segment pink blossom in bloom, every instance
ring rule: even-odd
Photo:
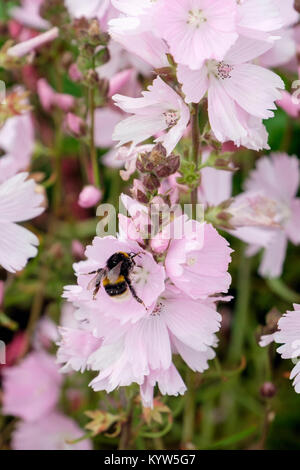
[[[296,392],[300,394],[300,364],[299,360],[300,352],[300,305],[294,303],[294,311],[289,311],[282,316],[278,323],[278,329],[279,331],[275,333],[274,338],[277,343],[283,343],[277,350],[278,353],[280,353],[283,359],[292,359],[296,361],[295,364],[296,364],[291,373],[290,378],[294,379],[293,384]]]
[[[237,8],[235,0],[160,0],[156,14],[156,24],[160,34],[167,42],[170,47],[170,51],[177,63],[188,66],[193,70],[201,68],[205,60],[210,59],[222,61],[225,55],[238,38],[236,27],[236,18]]]
[[[22,421],[17,424],[12,436],[12,448],[15,450],[91,450],[92,446],[91,442],[88,438],[77,443],[72,444],[71,442],[83,436],[84,431],[80,429],[76,422],[60,413],[55,411],[33,423],[31,422]]]
[[[111,236],[104,237],[106,238],[95,237],[92,245],[87,247],[86,252],[87,260],[74,265],[75,271],[78,278],[78,286],[66,286],[64,295],[69,301],[77,303],[82,303],[90,309],[103,309],[109,317],[116,318],[122,322],[130,321],[134,322],[147,314],[146,307],[150,307],[157,299],[164,289],[165,271],[163,267],[155,262],[151,254],[143,251],[136,241],[123,241]],[[128,291],[120,298],[113,298],[108,295],[102,286],[93,301],[93,289],[87,289],[95,274],[87,275],[91,272],[106,267],[106,263],[110,256],[118,252],[133,253],[139,255],[135,257],[136,266],[131,274],[132,285],[135,289],[137,294],[144,304],[143,305],[133,298],[132,294]]]
[[[11,47],[7,50],[7,54],[11,56],[18,57],[22,57],[29,53],[33,51],[37,48],[43,45],[56,39],[59,35],[59,30],[56,26],[48,31],[28,40]]]
[[[270,47],[267,43],[252,41],[246,38],[240,38],[221,62],[209,60],[200,70],[191,70],[186,66],[178,65],[178,79],[183,85],[182,89],[186,96],[186,103],[199,103],[207,92],[209,121],[213,132],[220,142],[232,141],[238,146],[242,145],[255,150],[269,148],[267,144],[267,133],[262,123],[262,119],[267,119],[274,116],[273,110],[276,109],[275,101],[281,98],[280,89],[284,89],[284,84],[280,77],[273,72],[251,63],[252,60]]]
[[[281,227],[274,230],[272,240],[265,249],[261,265],[259,271],[262,276],[267,277],[278,277],[282,274],[282,269],[285,258],[288,239],[294,244],[300,244],[300,199],[296,197],[298,191],[300,178],[299,163],[297,157],[293,157],[280,153],[274,153],[270,157],[265,157],[259,160],[256,169],[251,173],[249,178],[246,182],[246,189],[249,191],[260,191],[267,197],[276,201],[278,209],[278,221]]]
[[[103,17],[107,11],[111,0],[89,0],[88,2],[84,2],[81,0],[65,0],[65,5],[72,16],[76,18],[86,17],[87,18],[93,18],[97,17],[99,19]]]
[[[237,3],[237,29],[239,34],[256,40],[267,41],[271,42],[273,40],[281,37],[277,35],[277,31],[281,29],[291,14],[291,0],[288,0],[280,7],[281,0],[244,0]]]
[[[148,89],[149,90],[142,93],[143,97],[139,98],[132,98],[116,94],[113,98],[118,106],[124,111],[134,115],[120,122],[116,127],[113,135],[113,139],[119,141],[118,147],[130,142],[134,145],[141,143],[150,137],[163,131],[166,131],[163,135],[155,139],[155,142],[161,142],[167,150],[168,154],[171,153],[183,135],[188,125],[190,118],[190,114],[189,109],[178,94],[161,79],[158,77]]]
[[[232,183],[233,173],[229,171],[225,171],[213,168],[207,167],[201,170],[201,182],[198,191],[198,201],[203,203],[209,206],[216,206],[225,201],[231,198],[232,194]],[[202,158],[204,164],[210,156],[210,151],[204,151]]]
[[[124,146],[117,149],[113,149],[104,156],[103,160],[107,166],[115,168],[119,168],[124,166],[124,170],[120,170],[120,176],[124,181],[128,181],[130,177],[136,170],[136,162],[139,155],[144,152],[149,152],[153,149],[154,145],[150,144],[146,145],[142,145],[131,148],[131,147]]]
[[[45,209],[40,205],[44,202],[44,197],[36,191],[37,186],[33,180],[27,179],[28,173],[21,173],[0,184],[0,265],[8,271],[15,272],[24,268],[29,258],[36,256],[37,252],[38,239],[33,233],[16,223],[29,220],[41,214]]]
[[[25,169],[29,166],[34,147],[34,132],[31,115],[27,113],[25,114],[7,119],[0,131],[0,146],[4,153],[0,159],[0,183],[5,181],[20,171]]]
[[[67,94],[57,93],[48,83],[45,79],[39,79],[37,85],[37,90],[39,98],[43,107],[46,111],[50,111],[54,107],[56,106],[66,112],[70,111],[74,106],[75,102],[75,98],[71,95]]]
[[[99,374],[90,384],[95,391],[102,390],[109,392],[120,386],[126,386],[135,381],[147,390],[148,402],[144,404],[151,407],[151,400],[149,396],[149,387],[153,388],[157,380],[162,393],[178,395],[184,393],[185,387],[178,373],[172,364],[172,353],[179,354],[192,370],[202,372],[208,368],[208,360],[212,359],[215,355],[213,348],[218,343],[215,334],[219,329],[221,316],[216,312],[213,302],[196,302],[179,293],[166,290],[152,307],[152,313],[134,324],[125,324],[123,327],[106,328],[102,347],[93,354],[89,359],[92,370],[100,370]],[[167,375],[171,379],[168,387],[166,380]],[[114,333],[116,328],[118,334]]]
[[[227,292],[231,282],[231,277],[228,272],[228,266],[231,260],[230,254],[231,250],[227,241],[210,225],[206,223],[202,224],[196,221],[186,221],[184,227],[184,233],[182,239],[175,239],[171,241],[166,258],[165,263],[167,275],[179,290],[184,292],[193,299],[205,298],[218,292]]]
[[[40,8],[44,1],[45,0],[21,0],[21,6],[16,6],[9,10],[10,16],[20,23],[30,28],[37,29],[48,29],[50,26],[49,22],[44,19],[40,16]]]
[[[85,208],[89,208],[93,207],[100,201],[102,197],[102,193],[99,189],[92,185],[89,185],[84,187],[79,196],[79,198],[78,203],[80,207]]]
[[[57,366],[54,361],[53,357],[43,352],[32,352],[18,365],[8,368],[3,371],[3,412],[4,414],[17,416],[27,421],[33,422],[46,415],[53,410],[58,401],[62,379]]]

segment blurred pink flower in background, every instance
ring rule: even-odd
[[[72,96],[67,94],[57,93],[48,83],[45,79],[39,79],[37,85],[37,90],[39,98],[44,109],[49,112],[52,108],[56,106],[66,112],[70,111],[74,106],[75,102],[75,98]]]
[[[59,35],[59,30],[56,26],[48,31],[32,38],[27,40],[28,41],[21,42],[11,47],[7,50],[7,54],[14,57],[22,57],[28,54],[33,51],[37,48],[43,45],[56,39]]]
[[[40,8],[44,1],[44,0],[21,0],[21,6],[15,6],[10,9],[10,16],[20,23],[30,28],[37,29],[48,29],[50,26],[49,22],[40,16]]]
[[[92,185],[86,185],[82,190],[79,196],[79,198],[78,203],[80,207],[85,208],[89,208],[93,207],[100,201],[102,197],[102,193],[101,190]]]
[[[39,240],[32,232],[17,224],[17,222],[24,222],[40,215],[45,209],[41,205],[44,201],[44,196],[36,191],[37,186],[32,179],[28,179],[28,173],[20,173],[9,179],[0,185],[0,265],[4,267],[7,271],[14,272],[18,271],[24,268],[29,258],[36,256],[37,252],[36,246],[39,244]]]
[[[4,414],[17,416],[27,421],[34,422],[52,411],[58,402],[62,377],[56,364],[53,357],[44,352],[31,352],[20,364],[4,369],[3,374],[3,412]]]
[[[83,432],[74,420],[58,412],[53,412],[45,416],[34,422],[19,422],[17,425],[12,437],[12,448],[15,450],[92,450],[92,445],[89,438],[73,444],[69,441],[73,441],[82,437]]]
[[[4,151],[4,155],[1,156],[0,163],[0,183],[5,181],[21,170],[26,170],[30,163],[34,147],[34,130],[31,115],[28,113],[7,119],[0,131],[0,148]]]

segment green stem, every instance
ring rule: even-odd
[[[272,279],[267,279],[266,282],[271,291],[275,293],[277,296],[286,301],[290,303],[299,303],[300,301],[300,295],[295,292],[287,286],[284,283],[280,278],[274,278]]]
[[[247,320],[249,307],[251,284],[251,259],[245,256],[245,252],[246,246],[241,241],[240,250],[240,261],[238,273],[238,279],[236,307],[234,315],[230,347],[228,357],[229,361],[235,363],[241,360],[241,358],[243,351],[245,336],[247,328]]]
[[[97,150],[95,144],[95,92],[94,88],[90,85],[89,92],[89,107],[91,119],[90,130],[90,152],[92,164],[94,180],[94,184],[98,187],[100,187],[100,176],[99,167],[97,159]]]
[[[192,442],[194,434],[196,409],[195,398],[194,372],[188,369],[186,377],[187,393],[186,391],[185,403],[183,424],[182,439],[182,444],[184,445],[188,443]]]

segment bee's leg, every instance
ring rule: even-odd
[[[147,310],[147,308],[144,303],[143,300],[138,297],[129,277],[125,277],[125,280],[130,291],[134,299],[139,303],[143,305],[146,310]]]
[[[101,285],[101,280],[97,282],[95,286],[95,288],[93,292],[93,300],[96,300],[96,297],[100,289]]]
[[[98,269],[97,271],[93,271],[88,273],[83,273],[83,275],[89,275],[96,274],[100,271]]]

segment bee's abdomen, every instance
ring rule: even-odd
[[[127,285],[125,281],[121,281],[123,282],[118,282],[113,284],[109,283],[104,285],[105,290],[108,295],[112,297],[114,297],[119,296],[123,294],[128,290]]]

